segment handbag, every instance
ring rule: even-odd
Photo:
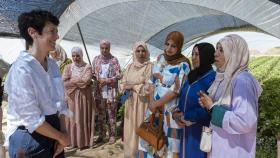
[[[204,126],[202,128],[202,132],[200,144],[200,150],[205,152],[209,152],[211,151],[212,141],[212,129],[208,127]]]
[[[164,146],[165,142],[165,136],[163,130],[163,117],[164,117],[162,113],[152,113],[153,114],[149,117],[149,121],[148,122],[144,121],[137,129],[136,127],[136,134],[151,145],[153,147],[158,150],[159,150]],[[155,119],[157,117],[158,119],[158,124]],[[156,116],[156,114],[157,114],[159,115]]]

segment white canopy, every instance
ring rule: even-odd
[[[77,41],[82,41],[76,25],[77,21],[80,25],[86,43],[96,45],[102,39],[106,39],[110,40],[112,44],[122,48],[131,49],[133,45],[136,41],[142,40],[155,47],[161,49],[163,48],[163,41],[167,33],[174,30],[181,31],[185,37],[185,48],[198,40],[213,34],[222,30],[246,30],[262,32],[269,34],[280,39],[280,8],[279,1],[274,2],[267,0],[177,0],[97,0],[93,1],[89,0],[76,0],[68,6],[68,7],[60,17],[61,23],[59,27],[60,37],[68,40]]]

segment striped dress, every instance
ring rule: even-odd
[[[153,158],[157,156],[167,158],[175,158],[179,157],[180,147],[180,141],[183,130],[182,128],[178,126],[176,122],[172,118],[172,113],[174,109],[178,106],[178,97],[165,104],[164,109],[164,123],[163,127],[166,138],[166,143],[164,147],[158,151],[151,147],[148,143],[141,139],[139,141],[139,145],[138,158]],[[170,91],[175,91],[173,92],[179,93],[181,87],[175,89],[175,79],[177,76],[180,81],[181,86],[190,70],[187,62],[182,62],[176,65],[169,65],[165,60],[163,55],[160,55],[157,60],[153,67],[152,74],[159,73],[163,76],[163,83],[160,82],[159,79],[153,79],[152,82],[155,87],[154,100],[158,100]],[[146,113],[145,118],[147,118],[151,115],[151,111],[147,109]]]

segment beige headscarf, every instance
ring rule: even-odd
[[[134,66],[138,68],[140,68],[150,63],[150,54],[147,48],[147,46],[145,42],[141,41],[138,42],[137,41],[134,45],[133,50],[133,64],[132,62],[133,66]],[[144,62],[145,63],[140,63],[137,58],[136,55],[136,51],[139,46],[142,46],[146,51],[146,58]]]
[[[241,37],[235,34],[231,34],[226,36],[219,41],[219,42],[222,46],[224,52],[225,60],[225,64],[222,68],[217,70],[216,78],[211,86],[208,91],[211,98],[214,98],[215,94],[220,83],[220,81],[223,88],[221,92],[221,95],[219,99],[216,103],[226,105],[230,106],[229,105],[231,104],[232,94],[232,80],[242,71],[246,69],[247,69],[249,60],[249,51],[248,46],[245,40]]]

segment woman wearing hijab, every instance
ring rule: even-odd
[[[180,138],[183,129],[176,123],[172,116],[172,113],[177,106],[178,100],[178,94],[181,88],[181,83],[185,83],[184,82],[189,72],[189,63],[188,59],[181,54],[181,50],[184,42],[184,36],[179,32],[175,31],[168,34],[165,41],[165,46],[164,53],[158,56],[158,59],[153,67],[152,74],[153,75],[152,84],[154,87],[153,99],[149,105],[149,110],[147,110],[145,118],[148,118],[152,112],[156,112],[156,109],[162,109],[164,115],[163,124],[163,128],[165,135],[165,145],[160,150],[156,151],[151,145],[147,144],[144,140],[140,139],[139,152],[139,157],[147,158],[158,157],[172,158],[179,157],[180,145]]]
[[[63,74],[65,66],[72,63],[71,59],[67,58],[67,55],[64,49],[58,44],[56,44],[55,49],[54,51],[50,51],[50,53],[49,53],[51,58],[55,60],[56,60],[56,62],[60,69],[61,74]]]
[[[260,85],[247,69],[248,68],[249,52],[246,41],[238,35],[227,35],[217,43],[215,55],[215,64],[217,68],[217,74],[215,79],[208,91],[209,92],[209,96],[204,93],[200,93],[200,97],[199,101],[200,105],[211,111],[211,128],[213,129],[212,134],[212,151],[208,154],[212,158],[222,158],[226,156],[228,158],[255,158],[256,144],[257,118],[258,112],[258,99],[261,93],[262,89]]]
[[[135,43],[133,50],[133,62],[129,65],[127,67],[123,75],[120,85],[120,90],[123,91],[127,90],[131,94],[125,102],[124,126],[124,158],[136,158],[136,153],[138,145],[138,136],[135,131],[140,125],[144,120],[144,113],[148,106],[148,93],[146,93],[146,87],[145,85],[151,77],[152,64],[150,61],[150,55],[146,45],[143,41]]]
[[[91,66],[83,61],[83,53],[81,47],[75,47],[71,49],[73,63],[65,67],[65,71],[63,75],[64,85],[66,93],[66,100],[70,109],[73,113],[75,115],[71,118],[66,120],[67,131],[70,136],[71,147],[76,147],[82,149],[93,145],[92,142],[94,127],[94,120],[92,116],[94,116],[94,107],[95,105],[93,101],[93,97],[91,91],[91,86],[92,70]]]
[[[182,124],[184,127],[184,129],[181,147],[180,157],[183,158],[189,157],[190,158],[207,158],[207,154],[199,149],[202,130],[202,126],[209,126],[210,119],[210,115],[207,110],[203,108],[199,105],[198,100],[199,96],[196,94],[200,91],[206,92],[211,85],[215,78],[215,72],[212,67],[212,65],[214,62],[214,57],[215,49],[213,45],[209,43],[199,43],[194,46],[192,52],[192,64],[193,68],[188,75],[188,80],[185,82],[181,91],[179,102],[179,110],[173,113],[176,120],[178,124]]]

